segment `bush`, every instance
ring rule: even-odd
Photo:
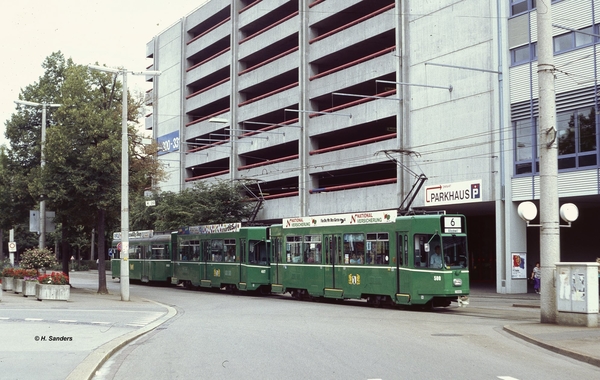
[[[25,268],[29,269],[52,268],[56,264],[56,260],[53,252],[45,248],[44,249],[34,248],[32,249],[25,250],[21,256],[21,260],[20,265]]]

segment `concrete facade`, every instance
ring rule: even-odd
[[[152,69],[162,71],[149,94],[154,109],[146,124],[164,150],[159,155],[171,176],[155,186],[163,191],[178,191],[199,181],[239,180],[265,199],[257,219],[269,223],[290,217],[398,208],[421,173],[429,178],[410,207],[415,210],[441,210],[464,213],[469,221],[472,281],[495,282],[498,293],[527,293],[526,276],[539,258],[539,231],[528,227],[516,214],[519,202],[539,199],[539,180],[535,166],[537,74],[535,56],[522,60],[525,51],[535,52],[536,20],[531,0],[483,2],[475,0],[454,1],[346,0],[211,0],[148,42],[147,57],[153,60]],[[559,201],[578,204],[581,217],[564,235],[561,245],[564,261],[594,261],[597,250],[584,237],[591,232],[596,210],[600,208],[596,115],[593,127],[594,145],[582,154],[567,154],[564,158],[579,160],[575,166],[565,163],[559,174]],[[556,53],[556,66],[568,67],[567,75],[556,74],[557,113],[591,108],[597,101],[595,84],[598,38],[592,37],[592,42]],[[554,18],[573,20],[566,28],[578,29],[593,26],[592,33],[599,33],[594,21],[598,5],[584,0],[565,0],[553,3]],[[527,259],[522,272],[513,267],[514,254]],[[555,27],[556,37],[574,31]],[[574,9],[580,18],[565,17]],[[568,122],[562,132],[569,137]]]

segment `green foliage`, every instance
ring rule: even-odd
[[[171,231],[176,230],[180,227],[185,226],[246,221],[251,215],[254,203],[248,202],[241,187],[224,181],[220,181],[212,184],[199,183],[190,189],[186,189],[179,193],[166,192],[153,194],[152,198],[139,197],[132,202],[132,208],[130,217],[131,225],[131,230],[153,229],[159,231]],[[153,198],[156,202],[156,206],[149,207],[145,206],[145,201]]]
[[[17,110],[6,123],[6,135],[11,149],[0,150],[0,228],[7,229],[13,226],[28,226],[29,210],[36,209],[41,196],[46,200],[47,210],[56,211],[55,222],[61,226],[61,232],[68,236],[67,243],[81,247],[89,243],[89,235],[95,227],[101,235],[106,230],[113,230],[120,216],[121,162],[121,107],[123,96],[128,96],[130,171],[130,192],[140,194],[150,185],[153,178],[161,178],[162,173],[153,154],[157,147],[147,149],[142,146],[135,123],[138,119],[141,97],[133,98],[123,92],[122,84],[113,74],[89,70],[84,66],[77,65],[70,59],[65,59],[61,52],[55,52],[45,59],[42,65],[46,72],[38,81],[25,87],[19,95],[20,99],[40,103],[56,103],[62,106],[47,108],[46,116],[47,126],[44,153],[45,164],[41,170],[41,107],[17,106]],[[32,246],[31,242],[16,239],[19,246]],[[99,240],[99,249],[104,251],[105,238]]]

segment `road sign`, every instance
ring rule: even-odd
[[[17,250],[16,242],[9,242],[8,244],[8,248],[9,252],[16,252]]]

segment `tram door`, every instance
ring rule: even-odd
[[[240,253],[240,259],[239,278],[238,285],[239,289],[246,289],[247,275],[247,269],[248,271],[247,265],[244,265],[248,262],[248,258],[247,239],[239,239]]]
[[[141,281],[144,282],[149,282],[150,270],[151,263],[150,259],[151,255],[151,244],[150,244],[140,247],[142,248],[141,253]]]
[[[331,234],[333,235],[324,235],[324,257],[325,263],[324,288],[327,289],[335,289],[337,284],[344,279],[336,279],[336,267],[339,263],[341,259],[341,254],[343,245],[341,235]]]
[[[396,238],[397,249],[396,250],[397,254],[396,265],[396,294],[406,294],[410,293],[410,278],[408,277],[410,272],[402,270],[403,267],[407,267],[409,263],[409,255],[408,232],[398,232]]]

